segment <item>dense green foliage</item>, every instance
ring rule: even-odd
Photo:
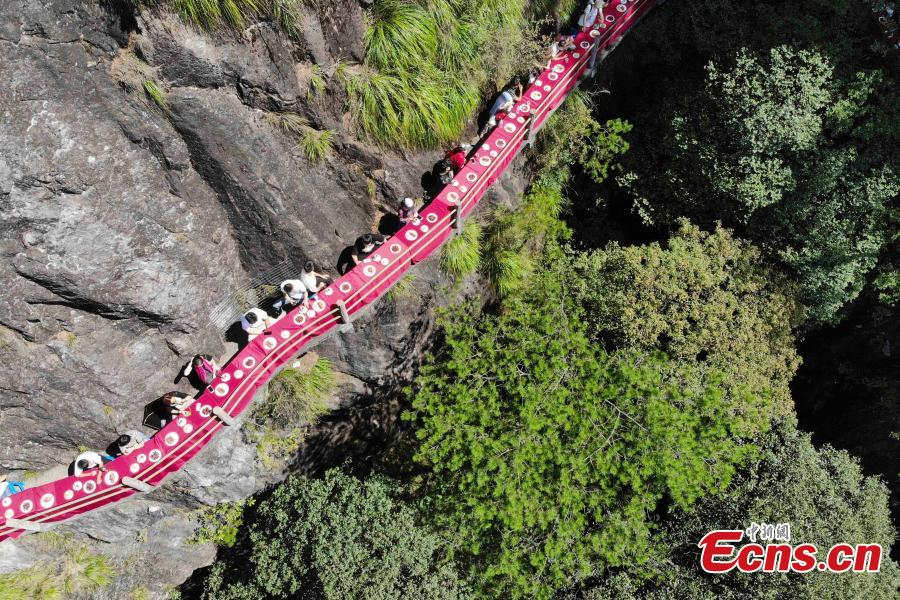
[[[443,317],[444,345],[416,378],[412,417],[420,421],[418,459],[430,467],[434,475],[428,480],[428,514],[454,537],[459,559],[479,582],[483,597],[548,598],[557,589],[589,574],[597,560],[606,566],[646,560],[650,554],[648,513],[665,496],[684,506],[726,484],[734,467],[749,451],[731,432],[733,416],[715,376],[704,389],[685,390],[663,383],[660,374],[668,369],[665,356],[609,356],[591,344],[577,310],[564,310],[563,287],[544,272],[541,293],[512,296],[501,315],[481,314],[468,304]]]
[[[676,510],[667,516],[653,543],[658,547],[668,549],[670,554],[655,573],[656,578],[648,581],[640,573],[621,571],[607,577],[577,596],[586,600],[659,600],[675,598],[738,600],[742,599],[779,600],[786,598],[815,598],[825,600],[860,598],[888,600],[896,597],[897,565],[885,554],[880,572],[876,574],[828,573],[744,575],[736,572],[713,577],[702,574],[697,565],[697,541],[710,530],[725,528],[744,529],[752,523],[791,523],[792,544],[813,543],[822,551],[837,543],[878,543],[889,549],[895,536],[888,508],[886,487],[879,480],[862,475],[858,462],[845,452],[826,447],[816,450],[808,436],[784,423],[763,439],[764,450],[758,460],[737,475],[723,495],[702,499],[691,512]]]
[[[699,570],[697,541],[711,529],[747,527],[751,521],[790,522],[796,543],[879,542],[887,552],[894,540],[886,488],[845,452],[817,446],[794,425],[795,330],[837,321],[868,282],[865,299],[878,305],[876,328],[807,339],[832,347],[822,364],[800,379],[810,395],[819,394],[832,423],[817,431],[846,430],[843,440],[873,468],[894,475],[891,450],[896,447],[896,378],[875,375],[893,367],[890,303],[897,301],[896,217],[898,112],[894,77],[878,53],[857,7],[844,0],[799,0],[795,3],[700,0],[663,6],[632,38],[643,51],[615,55],[626,64],[602,104],[579,92],[551,117],[528,161],[534,180],[519,208],[499,207],[486,217],[483,233],[473,222],[442,250],[441,267],[455,277],[481,270],[493,289],[442,311],[435,342],[408,391],[407,436],[367,467],[387,465],[397,479],[375,475],[362,481],[336,470],[321,478],[293,477],[245,513],[242,534],[233,528],[237,510],[211,513],[219,546],[235,544],[204,580],[206,600],[266,598],[561,598],[600,599],[893,598],[897,566],[889,561],[877,575],[706,575]],[[534,32],[523,28],[528,11],[562,19],[576,4],[506,0],[375,0],[367,33],[364,65],[337,65],[357,124],[377,143],[427,147],[458,137],[483,96],[529,60]],[[592,235],[575,215],[624,208],[618,235]],[[281,116],[273,123],[287,130],[305,125]],[[276,436],[292,451],[302,437]]]
[[[320,356],[307,372],[290,367],[284,369],[269,382],[265,400],[254,408],[254,418],[257,422],[279,426],[302,424],[313,422],[327,410],[324,400],[333,389],[335,384],[335,375],[330,361]]]
[[[378,143],[416,147],[430,147],[458,138],[481,100],[482,92],[492,92],[539,56],[542,50],[534,30],[526,18],[526,3],[521,0],[375,0],[367,33],[364,65],[347,75],[347,88],[352,112],[365,133]]]
[[[539,178],[546,183],[548,178],[562,178],[564,184],[572,167],[579,168],[598,184],[606,179],[614,162],[630,148],[624,136],[631,131],[632,125],[620,119],[612,119],[602,124],[593,117],[594,98],[586,91],[576,90],[567,97],[565,104],[552,115],[542,129],[532,161]]]
[[[211,506],[201,510],[197,516],[199,526],[190,539],[188,543],[199,544],[210,543],[225,547],[231,547],[236,543],[238,534],[243,521],[244,510],[253,506],[255,502],[253,498],[249,499],[223,503]]]
[[[867,15],[853,3],[808,1],[788,12],[779,4],[770,9],[728,1],[714,10],[728,19],[712,23],[706,14],[693,30],[702,49],[709,43],[709,60],[702,70],[678,68],[665,76],[664,93],[642,97],[633,120],[641,127],[619,181],[646,222],[665,228],[673,227],[678,217],[685,216],[707,227],[720,220],[754,241],[796,278],[812,324],[837,320],[841,308],[859,293],[887,238],[887,204],[900,190],[896,153],[900,119],[900,103],[896,102],[896,82],[889,67],[878,68],[879,59],[866,47],[845,47],[861,42],[848,35]],[[803,42],[785,47],[786,31]],[[709,31],[698,31],[701,23],[709,24]],[[737,28],[743,48],[733,37]]]
[[[673,357],[674,377],[688,380],[713,368],[724,375],[723,384],[735,398],[735,408],[746,417],[748,426],[770,420],[773,412],[787,415],[793,410],[788,386],[799,363],[790,328],[797,320],[795,303],[778,277],[764,266],[758,250],[719,227],[709,234],[684,222],[663,248],[657,243],[624,247],[614,244],[602,250],[576,255],[560,268],[571,272],[570,278],[575,297],[585,307],[593,336],[607,347],[646,351],[661,350]]]
[[[444,559],[441,540],[426,529],[416,525],[413,511],[392,498],[391,485],[376,476],[362,481],[333,469],[317,480],[296,476],[290,478],[257,506],[250,528],[230,562],[217,562],[204,584],[204,598],[210,600],[250,600],[292,598],[393,600],[400,598],[427,600],[460,600],[469,597]]]
[[[459,278],[471,274],[479,269],[481,259],[480,242],[482,228],[476,221],[471,220],[464,225],[461,234],[446,242],[441,251],[440,266],[445,273],[455,278]]]

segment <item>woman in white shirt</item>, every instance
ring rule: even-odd
[[[317,293],[326,287],[330,283],[330,278],[326,275],[316,271],[313,261],[306,261],[300,275],[300,279],[306,288],[310,298],[314,298]]]
[[[266,312],[258,308],[253,308],[244,315],[241,320],[242,329],[247,333],[248,341],[252,341],[256,337],[261,334],[275,322]]]
[[[302,280],[295,279],[293,280],[285,280],[280,285],[283,296],[281,307],[294,307],[306,301],[308,288]]]

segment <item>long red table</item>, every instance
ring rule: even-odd
[[[643,14],[656,4],[656,0],[616,0],[607,5],[603,19],[579,32],[575,40],[576,47],[552,62],[524,92],[522,98],[475,151],[459,173],[439,195],[420,211],[421,222],[404,226],[369,257],[321,292],[311,306],[296,308],[247,345],[224,366],[219,376],[196,399],[189,414],[170,422],[141,447],[106,464],[99,484],[94,477],[67,477],[8,496],[0,501],[0,541],[18,537],[27,530],[36,530],[125,499],[147,485],[156,487],[204,448],[219,429],[246,410],[255,394],[283,365],[319,338],[331,333],[343,323],[342,313],[350,318],[377,300],[413,265],[432,255],[454,232],[459,222],[468,215],[529,139],[578,84],[595,50],[602,58]]]

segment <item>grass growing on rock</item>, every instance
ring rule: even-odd
[[[0,575],[0,600],[57,600],[91,592],[107,585],[113,580],[114,571],[107,556],[92,553],[88,547],[65,536],[51,533],[41,535],[41,543],[59,554],[54,562],[43,562],[29,568]]]
[[[222,503],[200,510],[197,516],[200,525],[188,542],[192,544],[200,544],[211,543],[224,547],[232,547],[237,540],[237,536],[243,521],[243,517],[245,509],[254,505],[255,501],[252,497],[244,500]]]
[[[305,372],[290,367],[283,370],[270,381],[265,401],[254,412],[254,417],[257,422],[283,427],[292,425],[311,423],[327,411],[327,407],[324,401],[334,388],[336,380],[330,360],[319,357],[309,371]]]
[[[167,111],[168,107],[166,96],[164,90],[154,80],[147,80],[143,83],[143,87],[148,97],[162,110]]]
[[[329,130],[319,130],[310,125],[306,119],[298,114],[289,112],[283,113],[267,112],[264,116],[265,121],[284,132],[296,136],[299,140],[297,146],[311,162],[318,162],[330,154],[333,142],[333,132]]]
[[[312,162],[318,162],[330,154],[332,146],[333,134],[332,130],[317,130],[310,127],[301,134],[299,146],[307,157]]]
[[[461,234],[448,241],[442,248],[440,259],[440,267],[447,274],[456,278],[461,278],[476,271],[480,267],[481,257],[481,247],[480,243],[482,228],[477,222],[471,220],[464,225]]]
[[[301,446],[309,427],[329,410],[324,401],[336,386],[336,375],[329,360],[319,357],[308,370],[285,368],[269,382],[264,400],[256,406],[246,426],[248,432],[256,444],[259,461],[266,470],[276,470]]]
[[[413,298],[419,295],[419,291],[415,284],[415,276],[411,273],[407,273],[404,277],[400,279],[386,292],[385,296],[391,301],[396,302],[404,299]]]
[[[365,36],[365,67],[349,76],[347,88],[352,114],[356,115],[360,128],[377,144],[413,147],[433,147],[459,137],[484,93],[491,94],[515,73],[536,59],[541,51],[534,28],[528,25],[525,1],[519,0],[376,0],[371,11],[371,21]]]

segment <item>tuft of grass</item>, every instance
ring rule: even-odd
[[[334,388],[336,380],[330,360],[320,357],[307,373],[291,368],[285,368],[268,383],[266,400],[254,412],[254,420],[258,423],[283,427],[292,425],[313,423],[328,410],[324,401]]]
[[[269,11],[273,20],[290,36],[295,38],[299,38],[301,34],[301,29],[300,25],[301,17],[300,8],[306,3],[310,3],[303,0],[271,0]]]
[[[299,146],[307,157],[312,162],[318,162],[330,154],[333,140],[333,132],[330,130],[317,130],[310,127],[301,134]]]
[[[310,100],[314,97],[322,94],[325,90],[327,86],[327,82],[325,78],[324,72],[320,66],[315,63],[312,67],[309,79],[309,89],[307,93],[307,99]]]
[[[527,40],[536,35],[535,30],[525,24],[525,0],[375,0],[365,38],[366,49],[363,66],[345,79],[350,107],[360,129],[378,144],[416,148],[433,147],[459,137],[480,100],[482,90],[492,89],[531,63],[534,53],[520,51]]]
[[[131,590],[130,596],[131,600],[151,600],[150,590],[144,586],[137,586]]]
[[[287,112],[282,113],[272,112],[266,112],[263,116],[264,120],[271,125],[279,129],[285,133],[297,135],[301,135],[306,129],[310,127],[309,122],[303,117],[295,113]]]
[[[263,0],[175,0],[174,5],[177,12],[184,20],[204,29],[213,29],[226,24],[239,29],[244,28],[248,21],[258,16],[261,12]]]
[[[390,71],[382,72],[365,68],[349,76],[347,82],[347,91],[352,114],[356,115],[358,124],[372,140],[383,145],[397,145],[415,148],[433,147],[459,136],[480,98],[476,87],[452,78],[449,73],[440,73],[426,65],[416,73]]]
[[[0,600],[20,600],[25,598],[35,600],[54,600],[84,594],[108,585],[112,580],[114,571],[107,557],[91,553],[86,545],[73,541],[69,537],[55,534],[44,534],[40,539],[44,544],[60,553],[56,561],[41,563],[29,568],[0,575]]]
[[[385,294],[388,299],[393,302],[397,302],[401,300],[413,298],[419,296],[419,291],[415,284],[415,276],[411,273],[407,273],[404,277],[398,280]]]
[[[255,502],[252,498],[238,501],[222,503],[202,509],[196,514],[200,525],[188,541],[191,544],[201,544],[212,543],[218,546],[230,548],[236,543],[238,533],[243,522],[243,518],[246,508],[252,507]]]
[[[364,39],[366,50],[365,59],[368,66],[381,70],[399,69],[406,70],[417,67],[421,61],[434,60],[440,40],[440,32],[436,20],[423,5],[406,0],[378,0],[373,4],[371,25],[367,29]]]
[[[480,225],[475,220],[471,220],[464,225],[461,234],[448,241],[442,249],[440,260],[440,268],[449,275],[455,278],[461,278],[478,270],[481,260],[481,246],[480,241],[482,230]]]
[[[263,118],[266,122],[286,133],[297,136],[299,140],[298,146],[311,162],[318,162],[330,154],[333,142],[333,132],[329,130],[318,130],[311,126],[305,118],[295,113],[282,113],[266,112]]]
[[[256,444],[258,457],[263,468],[269,471],[278,471],[283,465],[285,460],[297,451],[305,439],[307,431],[304,427],[295,427],[286,432],[267,427],[257,432]]]
[[[164,111],[168,111],[167,101],[165,92],[157,83],[152,80],[146,80],[143,84],[144,90],[148,96],[158,107]]]

